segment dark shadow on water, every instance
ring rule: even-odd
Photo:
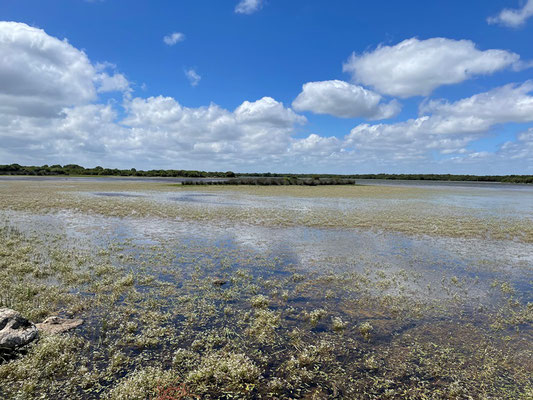
[[[97,196],[110,197],[117,197],[132,198],[136,198],[143,197],[145,196],[135,194],[125,193],[121,193],[103,192],[97,192],[93,194]]]

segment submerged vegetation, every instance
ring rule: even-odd
[[[224,399],[328,399],[530,399],[533,395],[533,338],[532,267],[529,261],[501,264],[507,258],[467,258],[464,267],[443,257],[430,258],[419,243],[411,253],[397,243],[385,257],[370,246],[381,247],[382,230],[365,246],[348,246],[343,242],[361,233],[341,223],[357,221],[351,213],[335,212],[319,204],[316,210],[301,205],[310,195],[315,203],[330,187],[233,188],[223,199],[238,205],[202,203],[197,201],[228,188],[184,188],[153,184],[77,183],[43,185],[35,182],[7,182],[0,189],[0,307],[12,307],[36,323],[52,315],[83,318],[86,323],[70,333],[43,336],[11,359],[0,362],[0,398],[145,399],[181,398]],[[377,211],[370,210],[368,227],[377,226],[408,235],[431,235],[432,240],[441,240],[446,226],[466,216],[457,208],[426,208],[421,200],[432,195],[425,190],[339,186],[330,202],[352,199],[390,202],[390,218],[405,211],[397,202],[406,201],[411,208],[415,205],[417,218],[406,217],[389,226]],[[456,231],[472,252],[478,236],[470,233],[489,222],[484,232],[526,250],[531,249],[531,219],[505,218],[510,225],[481,214],[473,216]],[[250,239],[249,227],[267,230],[266,237],[297,237],[288,227],[308,229],[296,232],[332,247],[301,249],[295,240],[287,250]],[[243,207],[250,195],[259,203],[281,194],[293,200],[298,194],[300,212],[289,203]],[[239,244],[213,232],[238,226],[244,239]],[[434,230],[409,226],[425,219],[433,217]],[[179,195],[190,197],[192,204],[168,200]]]
[[[443,193],[437,190],[402,187],[358,186],[349,185],[337,186],[209,186],[193,187],[152,182],[68,182],[47,182],[14,180],[1,183],[0,202],[5,210],[26,211],[42,214],[68,211],[117,217],[176,219],[192,222],[223,224],[240,224],[272,227],[353,228],[404,233],[410,235],[436,235],[450,237],[515,240],[526,243],[533,243],[533,225],[530,218],[519,215],[505,215],[483,214],[474,208],[445,205],[441,206],[433,200]],[[320,207],[299,207],[303,199],[311,199],[315,203],[321,200]],[[225,200],[218,204],[209,202],[211,196],[224,196]],[[521,198],[521,193],[512,192],[513,198]],[[272,197],[283,200],[278,203],[271,201]]]

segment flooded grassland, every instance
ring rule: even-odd
[[[159,181],[9,179],[0,182],[0,306],[15,309],[36,323],[52,315],[84,319],[84,325],[61,335],[41,334],[39,339],[16,355],[0,358],[0,398],[13,399],[171,399],[202,398],[325,399],[532,399],[533,395],[533,188],[506,185],[478,186],[441,186],[237,187],[183,187]]]

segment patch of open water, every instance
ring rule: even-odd
[[[483,302],[489,301],[489,288],[492,281],[499,280],[510,281],[527,301],[533,299],[533,291],[530,283],[533,278],[533,245],[518,242],[432,237],[412,237],[395,233],[369,231],[357,229],[327,229],[300,227],[268,227],[183,221],[164,218],[121,218],[90,215],[68,211],[55,214],[39,215],[21,212],[1,211],[0,223],[13,225],[21,231],[37,235],[41,232],[61,235],[73,239],[66,245],[88,249],[104,248],[112,243],[127,242],[131,252],[136,258],[140,253],[150,251],[150,246],[162,246],[170,251],[192,247],[216,250],[218,258],[224,257],[224,251],[235,251],[240,255],[267,257],[280,260],[280,271],[287,268],[304,273],[335,274],[361,273],[372,279],[385,281],[405,275],[403,286],[406,294],[418,298],[447,296],[442,289],[444,279],[456,278],[467,281],[468,289],[464,294],[473,300]],[[398,294],[396,289],[385,289],[375,295]],[[187,269],[176,257],[174,269]],[[433,289],[429,294],[428,285]]]

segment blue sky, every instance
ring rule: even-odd
[[[1,10],[0,32],[0,151],[0,163],[45,164],[76,162],[88,166],[252,171],[361,173],[382,172],[505,174],[514,173],[533,174],[533,17],[533,1],[485,0],[433,2],[413,1],[363,1],[199,0],[183,1],[71,0],[5,0]]]

